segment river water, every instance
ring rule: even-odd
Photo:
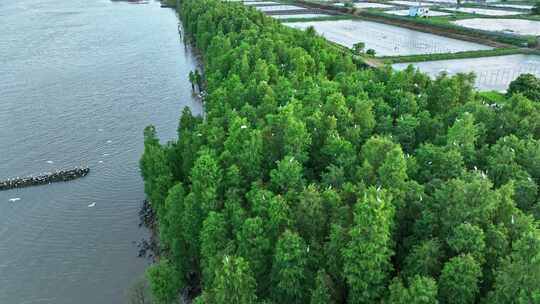
[[[201,112],[201,105],[193,99],[186,75],[195,67],[196,59],[182,43],[177,32],[177,18],[173,10],[160,8],[158,3],[134,4],[104,0],[19,0],[0,2],[0,179],[33,174],[80,165],[89,165],[93,171],[86,177],[70,182],[0,192],[0,304],[41,303],[67,304],[126,303],[126,290],[143,272],[148,262],[138,257],[135,242],[146,236],[146,232],[138,227],[137,213],[144,196],[138,165],[143,146],[142,130],[146,125],[154,123],[162,140],[174,138],[180,111],[185,106],[190,106],[196,114]]]

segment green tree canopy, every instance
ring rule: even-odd
[[[214,286],[212,293],[213,303],[220,304],[250,304],[255,303],[257,299],[255,291],[256,291],[256,282],[251,273],[249,266],[249,264],[239,257],[228,256],[224,256],[222,262],[222,266],[216,270]]]
[[[479,265],[471,255],[460,255],[451,259],[444,265],[439,282],[439,298],[441,303],[456,304],[460,304],[475,303],[477,297],[479,292],[479,285],[481,277],[481,269]]]
[[[329,43],[311,27],[304,31],[290,28],[250,7],[233,1],[207,0],[181,0],[177,9],[185,30],[185,37],[198,51],[201,66],[188,75],[194,90],[203,90],[204,112],[199,117],[184,107],[178,127],[178,137],[162,144],[153,125],[144,130],[144,151],[139,164],[146,195],[155,214],[160,241],[160,260],[147,271],[152,291],[157,301],[174,302],[180,293],[196,297],[195,303],[497,303],[538,303],[537,231],[540,215],[540,105],[536,92],[538,79],[525,74],[511,84],[506,95],[474,90],[474,74],[440,75],[434,79],[411,66],[401,71],[386,67],[366,68],[362,56]]]
[[[507,93],[508,96],[518,93],[522,94],[533,101],[540,101],[540,80],[532,74],[522,74],[515,80],[510,83]],[[537,3],[535,7],[539,7]]]
[[[391,198],[385,190],[370,188],[356,204],[354,215],[354,224],[349,233],[351,239],[343,251],[345,277],[350,288],[348,300],[349,303],[371,303],[381,297],[384,292],[385,285],[392,267],[390,261],[392,253],[390,233],[393,213],[393,208],[391,204]]]

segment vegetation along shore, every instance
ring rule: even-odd
[[[177,140],[161,145],[152,126],[145,128],[144,154],[139,162],[146,193],[157,219],[161,256],[146,272],[155,303],[177,303],[181,293],[197,303],[310,303],[314,304],[333,303],[540,303],[540,232],[539,228],[540,138],[540,81],[531,75],[522,76],[512,83],[506,95],[480,94],[474,88],[474,74],[442,75],[434,79],[412,68],[396,72],[389,67],[369,69],[350,53],[341,52],[310,28],[304,31],[289,28],[255,10],[236,3],[213,0],[182,0],[177,9],[185,28],[184,39],[190,39],[201,54],[204,67],[205,118],[193,116],[187,107],[181,114]]]

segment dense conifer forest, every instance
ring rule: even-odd
[[[145,149],[140,164],[147,195],[157,215],[162,257],[146,272],[156,303],[173,303],[185,291],[199,304],[296,303],[390,303],[395,304],[540,303],[540,206],[539,199],[540,167],[540,86],[526,85],[537,80],[522,77],[504,97],[478,93],[473,88],[474,75],[441,76],[434,80],[411,68],[399,73],[389,68],[367,69],[352,54],[344,53],[309,29],[304,32],[288,28],[251,8],[215,0],[182,0],[178,9],[186,34],[203,56],[204,80],[198,79],[195,90],[205,89],[205,117],[194,117],[186,107],[181,114],[177,141],[161,145],[152,126],[145,129]]]

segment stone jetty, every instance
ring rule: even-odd
[[[86,176],[91,170],[87,167],[76,167],[76,168],[65,170],[58,170],[54,172],[49,172],[42,174],[38,176],[18,177],[0,181],[0,191],[5,190],[20,188],[38,185],[49,184],[55,182],[63,182],[68,181],[82,177]]]

